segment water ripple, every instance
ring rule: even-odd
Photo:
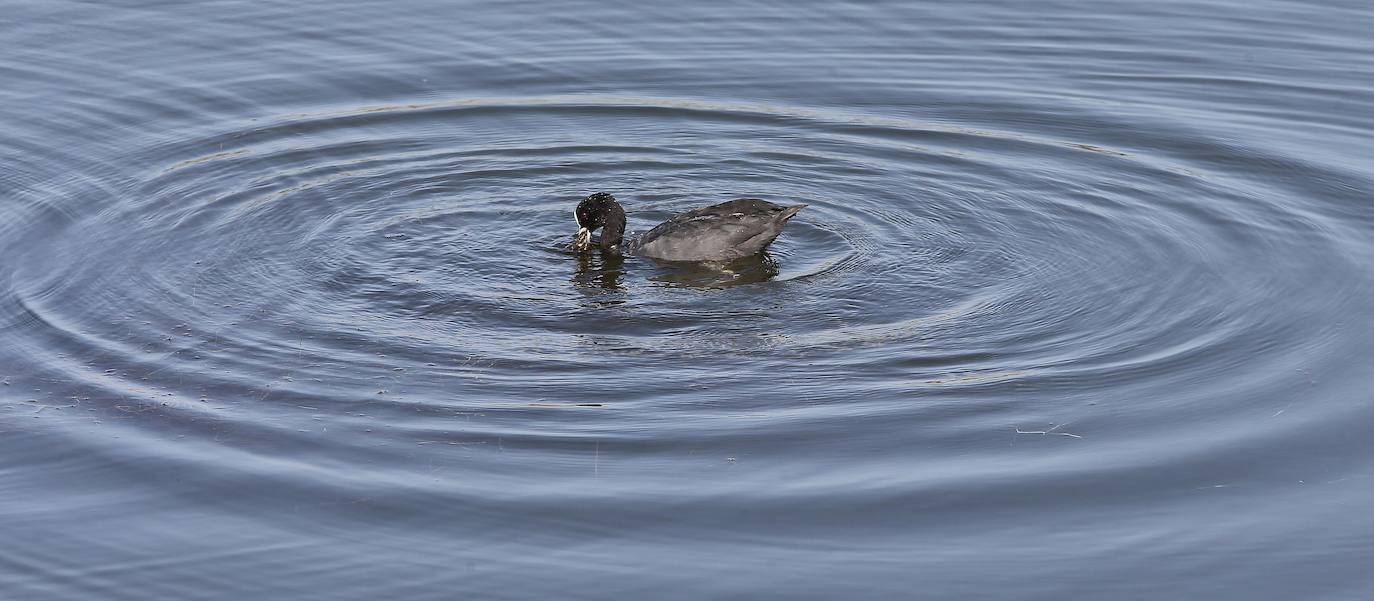
[[[1369,29],[1343,23],[1310,40],[1287,26],[1304,11],[1282,4],[1220,21],[1193,3],[1067,11],[1063,2],[989,12],[897,3],[880,7],[676,6],[683,19],[630,19],[623,3],[577,3],[524,36],[495,37],[536,7],[469,13],[482,24],[459,27],[358,2],[300,14],[286,5],[148,5],[118,10],[20,3],[0,75],[25,83],[0,90],[16,114],[0,147],[0,428],[12,463],[0,468],[0,502],[11,538],[47,542],[3,560],[0,594],[196,598],[261,579],[416,598],[441,590],[521,598],[559,596],[574,588],[531,583],[527,573],[553,571],[567,584],[626,582],[623,596],[652,597],[690,565],[697,596],[736,596],[767,575],[780,597],[827,573],[889,598],[909,565],[924,566],[934,592],[952,561],[1039,586],[1025,597],[1131,597],[1137,588],[1067,596],[1053,584],[1134,574],[1184,558],[1232,558],[1208,573],[1252,574],[1259,547],[1286,566],[1368,547],[1345,507],[1367,506],[1366,402],[1371,243],[1363,57],[1326,55]],[[617,194],[639,232],[684,209],[741,196],[808,204],[764,257],[699,269],[567,251],[575,202],[597,189]],[[98,33],[103,45],[51,45],[67,27]],[[475,586],[457,566],[485,561],[505,570]],[[1302,547],[1280,551],[1299,527],[1315,525]],[[1327,66],[1347,77],[1307,78]],[[1217,596],[1185,587],[1177,598]]]

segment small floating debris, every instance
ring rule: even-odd
[[[1056,435],[1070,437],[1077,439],[1082,439],[1083,436],[1066,432],[1057,432],[1056,430],[1065,424],[1059,424],[1061,425],[1056,425],[1048,430],[1028,431],[1015,428],[1015,433],[1020,434]]]
[[[602,407],[605,405],[601,403],[568,403],[546,402],[541,399],[525,404],[529,407],[546,407],[551,408],[574,407]]]

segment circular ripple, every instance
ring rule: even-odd
[[[28,256],[14,276],[16,300],[29,320],[45,325],[33,351],[139,406],[154,402],[200,415],[213,402],[251,403],[254,412],[328,402],[434,410],[548,402],[615,402],[703,408],[725,401],[738,410],[782,376],[812,408],[842,402],[858,415],[896,411],[890,400],[996,388],[1089,394],[1110,385],[1206,380],[1242,361],[1283,363],[1287,354],[1258,360],[1226,349],[1316,344],[1327,332],[1288,332],[1303,314],[1340,310],[1346,296],[1292,299],[1290,290],[1340,287],[1339,270],[1307,270],[1313,253],[1343,261],[1315,217],[1265,202],[1225,180],[1172,159],[1016,134],[791,108],[621,98],[551,97],[376,107],[255,122],[209,137],[151,149],[132,163],[146,166],[124,197],[77,217]],[[764,257],[719,269],[685,269],[567,252],[573,204],[594,189],[614,192],[631,211],[631,228],[643,230],[679,210],[740,195],[810,204]],[[840,389],[823,385],[835,377],[850,380]],[[712,428],[707,418],[682,428]]]

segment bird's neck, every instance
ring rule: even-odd
[[[607,209],[600,242],[601,248],[605,250],[612,250],[622,243],[626,224],[626,215],[622,207],[617,203],[612,203]]]

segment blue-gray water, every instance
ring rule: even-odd
[[[1374,599],[1374,36],[1369,2],[780,2],[221,2],[8,0],[0,16],[0,598],[8,600],[889,599]],[[763,260],[738,271],[673,271],[649,262],[569,255],[574,203],[597,189],[616,193],[639,231],[677,211],[742,195],[808,204]]]

